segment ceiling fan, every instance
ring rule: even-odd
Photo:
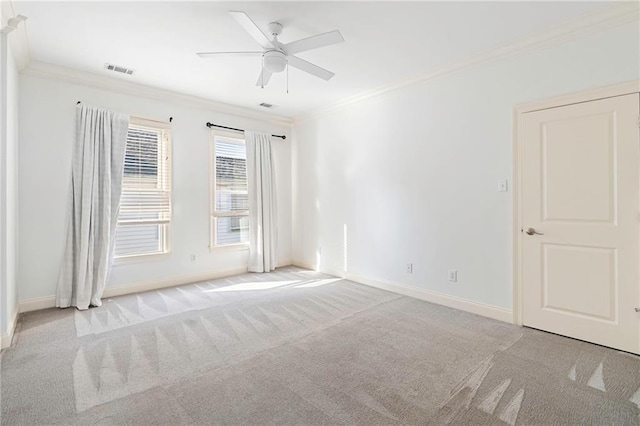
[[[284,44],[277,39],[283,28],[282,24],[275,22],[268,24],[268,29],[273,38],[271,41],[246,13],[239,11],[229,11],[230,15],[262,46],[263,51],[234,52],[206,52],[196,53],[201,58],[212,58],[226,56],[263,56],[262,70],[255,85],[263,87],[268,83],[273,73],[281,72],[289,65],[325,80],[330,79],[336,74],[293,55],[298,53],[342,42],[345,40],[337,29],[336,30]]]

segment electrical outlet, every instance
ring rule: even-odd
[[[451,282],[457,282],[457,270],[453,269],[452,269],[448,271],[448,280]]]
[[[406,273],[412,274],[413,272],[413,264],[411,263],[407,263],[406,268]]]
[[[190,258],[192,262],[195,262],[197,257],[196,258],[196,254],[191,254]]]

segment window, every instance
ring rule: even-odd
[[[137,119],[132,116],[127,137],[122,194],[116,234],[115,255],[116,259],[166,253],[170,251],[169,237],[171,220],[171,152],[170,147],[171,135],[169,124],[147,120]]]
[[[211,142],[211,193],[211,247],[242,246],[248,244],[249,237],[248,228],[248,189],[246,155],[246,148],[244,140],[218,133],[212,133]]]

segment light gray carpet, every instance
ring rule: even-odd
[[[86,311],[52,309],[21,315],[13,346],[2,353],[0,393],[2,425],[63,424],[231,424],[363,424],[472,424],[584,424],[623,425],[640,423],[640,357],[534,330],[522,328],[288,266],[270,274],[252,274],[105,300],[104,306]]]

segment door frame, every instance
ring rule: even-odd
[[[513,108],[513,173],[512,177],[513,199],[513,221],[512,225],[513,239],[513,323],[522,326],[523,322],[523,303],[524,305],[522,266],[522,246],[523,238],[521,230],[523,226],[521,202],[522,184],[521,170],[522,158],[521,154],[523,141],[521,132],[523,115],[531,112],[558,107],[615,97],[629,94],[640,93],[640,79],[618,84],[559,96],[547,99],[529,102],[517,105]]]

